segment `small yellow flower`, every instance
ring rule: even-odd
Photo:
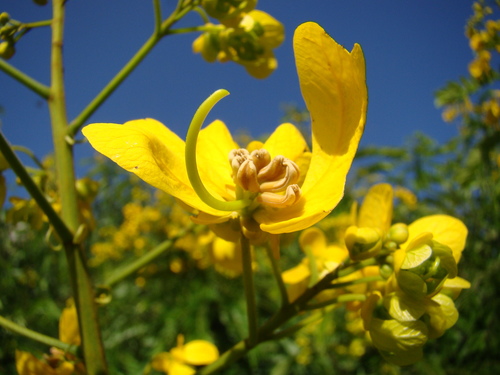
[[[244,217],[249,231],[256,228],[269,233],[288,233],[309,227],[328,215],[343,196],[346,177],[364,129],[367,105],[364,56],[359,45],[355,45],[350,53],[327,35],[319,25],[310,22],[298,26],[294,36],[295,57],[303,97],[312,116],[312,153],[307,173],[302,183],[298,164],[308,150],[306,142],[298,130],[292,124],[284,124],[278,127],[261,148],[250,152],[237,146],[225,125],[217,120],[199,132],[196,156],[199,174],[203,184],[212,196],[222,202],[241,201],[243,208],[225,211],[214,207],[202,200],[190,181],[186,165],[184,141],[160,123],[151,119],[130,121],[124,124],[91,124],[82,130],[93,147],[127,170],[134,173],[150,184],[172,195],[192,208],[197,222],[207,224],[217,224]]]
[[[184,339],[183,335],[179,335],[177,339],[177,346],[169,352],[163,352],[154,356],[152,360],[151,365],[155,370],[164,372],[169,375],[192,375],[196,372],[193,366],[200,366],[207,365],[217,360],[219,356],[218,348],[210,342],[203,340],[194,340],[184,345]]]

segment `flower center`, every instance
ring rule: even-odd
[[[293,205],[300,199],[301,191],[297,183],[300,175],[300,171],[297,164],[281,155],[277,156],[272,159],[268,151],[264,149],[260,149],[250,152],[245,149],[234,149],[229,154],[229,161],[231,165],[235,183],[244,190],[256,194],[258,202],[270,207],[281,208]]]

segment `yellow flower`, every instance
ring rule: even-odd
[[[51,348],[51,354],[44,356],[44,360],[40,360],[31,353],[18,350],[16,350],[16,368],[19,375],[83,375],[85,371],[82,363],[75,363],[75,358],[56,348]],[[73,345],[80,345],[81,340],[80,338],[77,313],[76,308],[73,302],[69,301],[67,307],[62,310],[59,322],[59,337],[61,341]]]
[[[191,366],[200,366],[207,365],[218,359],[219,353],[216,346],[209,342],[204,340],[195,340],[184,345],[184,339],[183,335],[179,335],[177,339],[177,346],[169,352],[163,352],[154,356],[152,360],[151,365],[155,370],[164,372],[169,375],[191,375],[196,373],[195,369]]]
[[[149,119],[131,121],[124,124],[90,124],[82,130],[95,149],[110,158],[126,170],[134,173],[150,184],[172,195],[194,209],[197,223],[216,224],[240,217],[246,218],[245,228],[252,230],[256,228],[269,233],[286,233],[301,230],[314,224],[329,214],[343,196],[346,177],[364,129],[367,105],[367,91],[365,79],[365,63],[361,48],[356,44],[351,53],[330,38],[320,26],[314,23],[305,23],[298,27],[294,36],[295,57],[303,97],[312,117],[312,154],[305,179],[301,183],[298,162],[308,150],[305,140],[295,126],[288,124],[280,125],[260,148],[250,152],[237,146],[225,125],[220,121],[215,121],[199,132],[196,155],[198,167],[197,171],[207,191],[220,202],[241,204],[239,208],[223,210],[207,203],[199,197],[199,189],[190,182],[185,155],[186,144],[174,133],[157,121]]]

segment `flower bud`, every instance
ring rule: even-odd
[[[15,53],[15,49],[14,44],[8,41],[5,41],[0,43],[0,57],[6,60],[10,59]]]
[[[10,20],[10,16],[7,12],[3,12],[1,13],[0,14],[0,24],[5,25]]]
[[[34,3],[38,5],[43,6],[47,4],[48,2],[48,0],[33,0]]]
[[[439,292],[447,278],[454,278],[457,274],[457,265],[451,249],[447,246],[433,240],[431,235],[427,233],[411,242],[406,250],[398,250],[405,251],[404,258],[399,266],[399,271],[396,275],[399,287],[406,293],[414,298],[431,297]]]
[[[355,261],[367,259],[376,255],[380,250],[382,246],[382,235],[379,229],[376,228],[366,227],[359,228],[355,226],[351,226],[346,230],[345,237],[345,243],[350,255],[350,258]]]
[[[390,228],[388,234],[388,238],[393,241],[398,245],[402,244],[408,240],[409,234],[408,227],[406,224],[402,223],[394,223]]]

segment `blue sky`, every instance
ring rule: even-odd
[[[465,23],[471,12],[472,1],[450,0],[377,1],[369,0],[261,0],[257,8],[269,13],[282,22],[286,29],[286,40],[276,51],[280,67],[267,80],[257,80],[248,75],[242,67],[232,63],[207,63],[198,55],[192,54],[191,43],[198,34],[176,35],[164,38],[140,66],[93,116],[88,122],[109,122],[120,123],[137,118],[152,117],[167,125],[183,138],[192,115],[198,106],[210,93],[220,88],[228,89],[232,94],[217,105],[210,117],[222,119],[233,130],[244,129],[254,136],[270,132],[278,125],[283,114],[282,103],[293,103],[303,106],[293,58],[292,37],[295,27],[305,21],[316,21],[338,42],[350,50],[355,42],[361,44],[365,54],[369,97],[368,119],[362,145],[401,145],[414,131],[421,131],[443,142],[457,133],[457,127],[441,121],[441,112],[434,106],[433,93],[447,82],[467,73],[467,64],[473,58],[463,31]],[[128,60],[149,36],[153,28],[152,0],[69,0],[67,6],[64,52],[68,111],[69,120],[74,118]],[[44,101],[0,71],[0,104],[4,109],[2,130],[11,143],[29,147],[41,157],[52,149],[48,111]],[[49,84],[49,61],[50,33],[48,28],[29,32],[17,46],[17,53],[9,62],[43,83]],[[7,11],[14,19],[29,22],[50,18],[50,6],[40,7],[27,0],[2,1],[0,11]],[[93,152],[88,144],[77,146],[77,157],[89,156]],[[194,14],[182,21],[181,26],[194,26],[200,24],[200,18]],[[162,5],[166,17],[175,2],[163,0]]]

